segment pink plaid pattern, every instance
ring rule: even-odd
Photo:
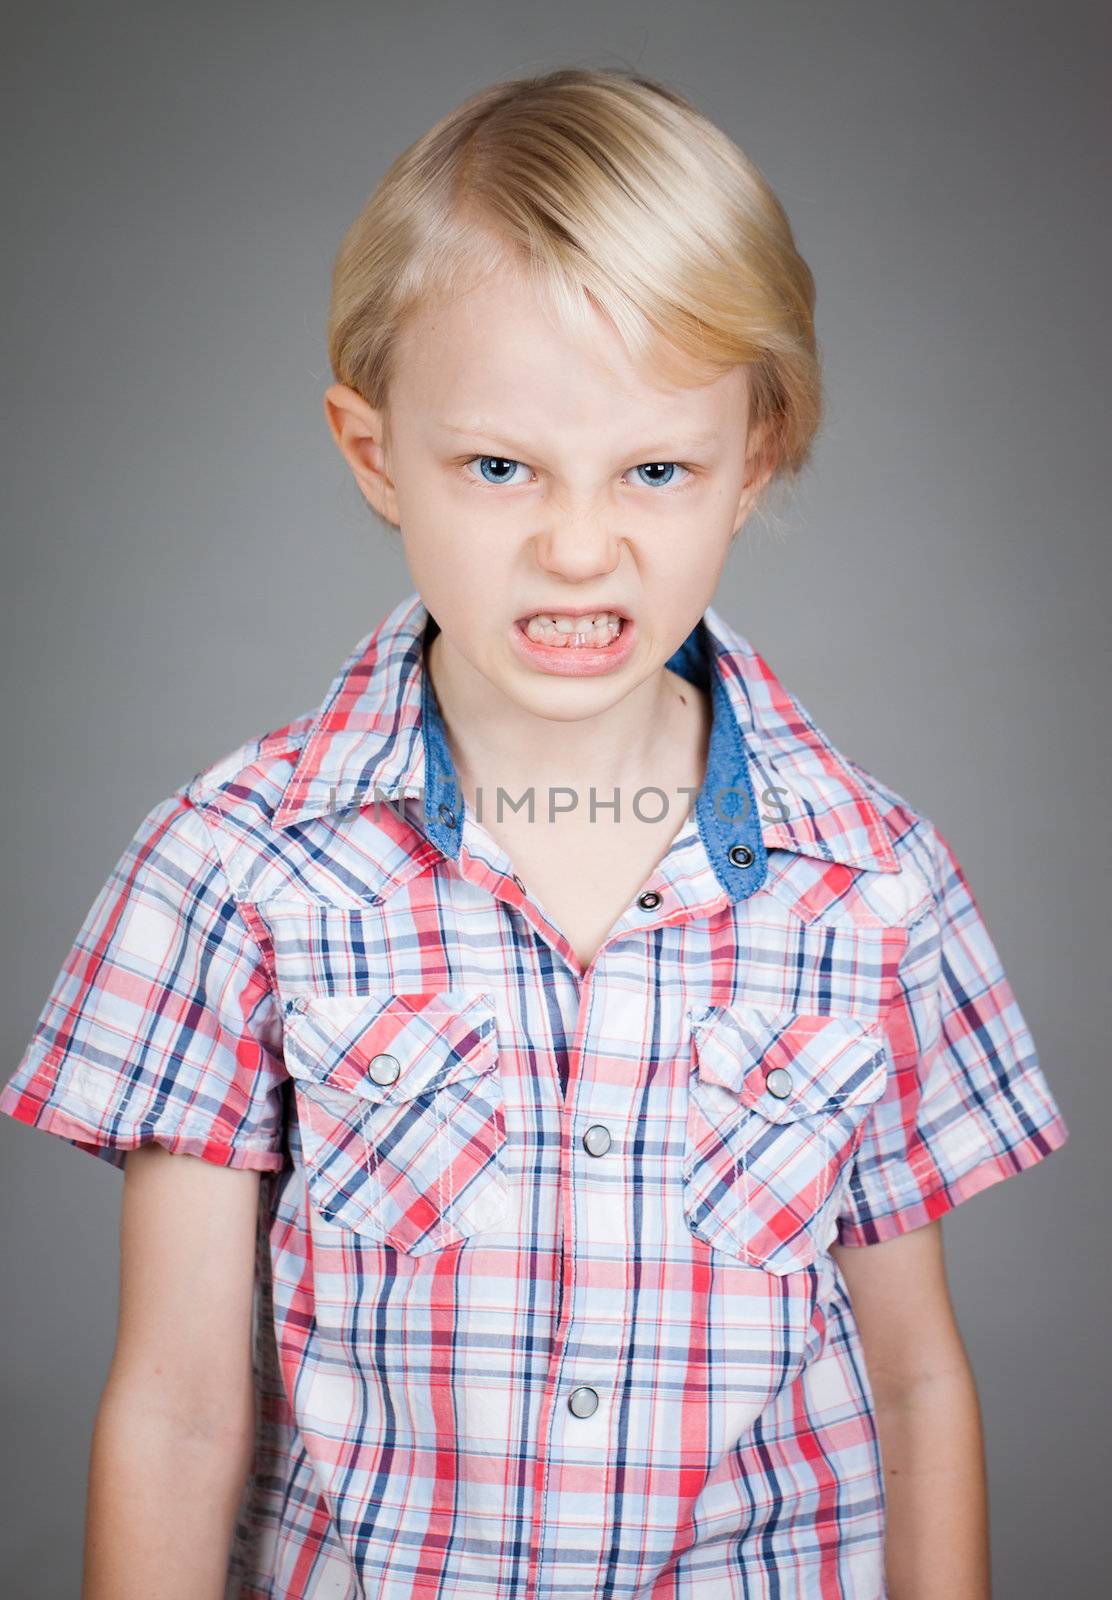
[[[437,844],[420,798],[430,749],[423,649],[428,613],[410,594],[353,649],[319,710],[244,745],[151,809],[84,919],[16,1072],[0,1092],[0,1110],[122,1167],[127,1150],[152,1140],[206,1160],[259,1170],[256,1454],[230,1556],[227,1593],[245,1600],[478,1600],[784,1600],[882,1600],[885,1501],[872,1398],[852,1309],[829,1244],[864,1245],[925,1223],[981,1189],[1039,1161],[1068,1138],[1025,1023],[963,872],[938,828],[829,743],[755,650],[710,607],[688,643],[716,686],[714,773],[727,773],[729,740],[741,736],[764,848],[746,892],[725,886],[713,839],[692,815],[644,886],[661,898],[627,907],[587,970],[469,809],[454,854]]]

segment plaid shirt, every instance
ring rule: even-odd
[[[261,1173],[256,1292],[257,1443],[229,1561],[228,1596],[293,1600],[625,1597],[629,1600],[871,1600],[882,1595],[885,1502],[873,1400],[845,1283],[827,1247],[890,1239],[1038,1161],[1068,1138],[1029,1032],[961,867],[937,827],[830,743],[757,652],[710,607],[668,666],[711,691],[714,716],[705,784],[673,843],[586,968],[458,793],[422,649],[436,623],[411,594],[353,649],[319,709],[235,750],[148,812],[84,920],[0,1108],[116,1165],[143,1142]]]

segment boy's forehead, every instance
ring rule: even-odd
[[[430,365],[423,374],[400,375],[401,396],[395,412],[410,428],[446,447],[496,443],[506,448],[536,449],[559,436],[578,447],[602,444],[608,449],[708,453],[743,429],[748,407],[744,373],[715,390],[666,391],[630,374],[613,375],[587,364],[579,372],[567,362],[546,362],[534,353],[521,361],[501,361],[496,354],[464,363],[447,358],[438,372]]]
[[[429,420],[437,434],[460,443],[483,438],[496,438],[500,444],[519,454],[529,454],[543,445],[554,433],[555,428],[551,418],[531,437],[521,418],[514,422],[514,412],[509,405],[486,414],[475,412],[469,422],[456,422],[437,417]],[[654,418],[651,434],[644,427],[630,426],[627,418],[622,420],[622,432],[630,435],[627,450],[641,450],[648,455],[670,451],[694,454],[712,450],[722,441],[722,429],[689,429],[682,424],[659,436],[659,442],[653,442],[661,426]]]
[[[741,366],[727,373],[691,370],[683,383],[667,380],[652,358],[634,359],[603,314],[593,311],[588,336],[565,329],[533,290],[516,279],[492,276],[445,300],[438,299],[417,308],[403,329],[399,341],[395,377],[401,408],[408,404],[438,426],[480,431],[533,417],[539,422],[564,412],[570,422],[592,408],[628,422],[635,429],[644,422],[664,418],[697,434],[712,432],[715,420],[745,397],[746,373]]]

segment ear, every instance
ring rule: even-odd
[[[333,384],[324,392],[323,403],[326,421],[337,446],[350,468],[361,493],[375,511],[395,528],[400,525],[394,482],[389,470],[388,443],[385,412],[370,406],[356,390],[344,384]]]
[[[739,534],[755,505],[758,498],[772,477],[776,465],[774,452],[769,447],[771,426],[766,422],[750,428],[747,440],[745,481],[735,509],[733,538]]]

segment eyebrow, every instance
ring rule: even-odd
[[[641,459],[645,461],[666,460],[670,458],[667,452],[688,452],[700,450],[718,443],[721,435],[715,431],[673,437],[667,443],[644,448]],[[497,438],[515,452],[515,459],[526,457],[531,453],[532,446],[513,438],[511,434],[495,426],[481,421],[469,427],[446,423],[439,424],[447,432],[460,437],[472,437]]]

